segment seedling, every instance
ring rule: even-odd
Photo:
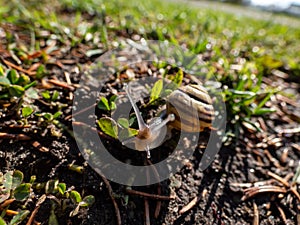
[[[77,191],[72,188],[68,189],[67,188],[65,183],[61,183],[57,180],[50,180],[45,183],[35,183],[35,176],[31,176],[30,182],[26,183],[23,180],[24,176],[21,171],[16,170],[14,171],[10,171],[4,174],[0,173],[0,225],[16,225],[20,223],[25,220],[30,213],[30,211],[26,209],[27,207],[26,203],[30,196],[38,196],[37,192],[42,195],[37,199],[36,205],[41,205],[48,197],[52,202],[52,210],[50,214],[49,220],[54,220],[53,215],[54,210],[58,210],[56,202],[59,201],[61,206],[67,206],[67,203],[73,203],[69,206],[73,208],[70,213],[70,216],[76,216],[79,212],[80,208],[84,207],[88,207],[92,205],[95,200],[94,196],[90,195],[83,198],[81,196]],[[19,204],[10,205],[14,202],[16,202]],[[59,210],[66,210],[66,208],[62,208]],[[15,207],[12,209],[10,208]]]
[[[3,68],[0,64],[1,71],[0,69],[0,99],[6,99],[8,100],[14,98],[20,98],[24,96],[25,92],[26,91],[30,88],[36,85],[36,81],[31,82],[29,77],[27,75],[23,74],[20,75],[16,70],[12,69],[7,70],[5,74]]]

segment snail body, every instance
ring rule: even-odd
[[[166,134],[168,129],[171,128],[188,132],[200,132],[207,128],[211,127],[212,120],[214,119],[214,110],[212,105],[212,101],[208,93],[204,87],[200,85],[186,85],[172,92],[167,99],[167,107],[166,111],[167,117],[163,119],[159,117],[153,119],[149,125],[145,123],[140,113],[138,108],[132,99],[127,86],[125,90],[133,108],[137,118],[139,129],[138,135],[132,139],[123,142],[121,143],[125,144],[132,140],[135,144],[135,149],[141,151],[147,151],[148,158],[150,158],[150,150],[161,145],[165,139]]]

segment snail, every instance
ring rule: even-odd
[[[167,97],[166,112],[166,118],[156,117],[151,120],[149,124],[146,124],[143,119],[138,108],[130,95],[128,84],[125,88],[125,91],[128,97],[136,115],[139,129],[137,136],[134,137],[122,142],[123,145],[133,141],[135,145],[135,149],[141,151],[147,151],[147,157],[150,158],[150,150],[159,146],[165,141],[167,130],[173,129],[181,130],[185,132],[201,132],[206,128],[210,128],[214,117],[214,110],[211,99],[206,89],[201,85],[190,84],[182,87],[174,91]]]

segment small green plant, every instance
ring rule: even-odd
[[[99,103],[98,101],[97,107],[101,110],[108,111],[112,111],[116,109],[116,105],[115,102],[114,102],[117,97],[118,96],[114,95],[112,96],[108,99],[104,97],[101,97]]]
[[[33,175],[28,183],[23,181],[24,177],[23,172],[16,170],[14,171],[9,171],[4,174],[0,172],[0,225],[15,225],[19,224],[27,218],[30,213],[27,206],[27,201],[30,197],[34,201],[36,201],[36,205],[40,205],[47,199],[51,200],[52,208],[48,221],[57,222],[57,219],[54,213],[55,210],[64,213],[69,207],[70,212],[69,216],[74,216],[78,214],[81,208],[88,207],[94,203],[95,199],[92,195],[85,196],[84,199],[77,191],[72,188],[67,189],[66,183],[62,183],[57,180],[50,180],[45,183],[35,183],[36,178]]]
[[[0,99],[5,99],[9,100],[13,98],[20,98],[24,96],[25,92],[26,91],[30,88],[36,85],[36,81],[31,82],[29,77],[27,75],[23,74],[19,74],[16,70],[12,69],[8,69],[5,73],[3,68],[0,64]]]

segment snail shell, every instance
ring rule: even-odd
[[[176,119],[169,123],[170,126],[178,130],[182,130],[186,132],[200,132],[204,130],[204,128],[209,128],[212,126],[212,122],[214,118],[214,109],[212,104],[212,100],[207,91],[203,86],[199,85],[186,85],[175,91],[171,93],[168,98],[167,107],[167,115],[174,114]]]

